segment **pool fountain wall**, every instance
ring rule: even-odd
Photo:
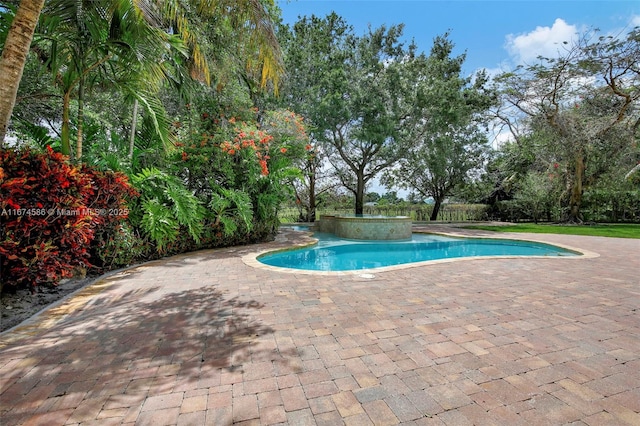
[[[412,221],[410,217],[402,216],[391,217],[385,216],[344,216],[322,215],[318,225],[318,231],[331,233],[341,238],[360,240],[402,240],[411,239],[412,235]]]

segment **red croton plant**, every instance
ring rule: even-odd
[[[56,283],[62,278],[72,276],[77,268],[90,266],[89,257],[90,248],[96,234],[126,218],[126,198],[135,195],[135,191],[129,186],[126,175],[110,172],[103,172],[85,167],[78,168],[69,163],[67,158],[48,147],[46,154],[38,153],[28,149],[20,150],[11,149],[0,151],[0,278],[3,285],[27,286],[33,288],[42,283]]]

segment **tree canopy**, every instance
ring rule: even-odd
[[[313,138],[322,144],[335,175],[344,187],[355,195],[355,214],[362,213],[366,185],[384,170],[395,164],[419,136],[419,124],[426,108],[424,90],[419,81],[426,62],[424,56],[416,54],[416,45],[405,46],[401,41],[403,26],[395,26],[372,29],[362,36],[355,35],[352,28],[334,13],[324,18],[315,17],[303,18],[291,28],[286,26],[283,47],[290,75],[283,86],[283,99],[310,120]]]
[[[626,173],[634,167],[634,159],[638,154],[640,115],[638,104],[640,97],[640,31],[635,29],[622,39],[599,35],[596,31],[585,33],[579,40],[568,43],[558,58],[541,58],[538,64],[519,67],[496,78],[497,87],[501,95],[500,107],[495,111],[495,116],[510,130],[518,147],[526,136],[537,139],[536,155],[546,159],[546,165],[541,165],[542,170],[559,169],[558,184],[565,187],[561,202],[564,220],[582,222],[581,209],[585,188],[595,184],[618,168]],[[618,173],[619,184],[624,186],[623,173]]]
[[[446,34],[435,39],[429,57],[425,59],[424,73],[419,82],[425,97],[425,109],[421,120],[416,125],[421,129],[419,139],[404,152],[397,166],[386,171],[383,180],[388,185],[411,190],[425,198],[433,197],[434,205],[430,220],[436,220],[440,207],[447,196],[451,195],[453,190],[472,178],[471,171],[481,171],[488,149],[488,140],[483,128],[484,113],[495,100],[495,95],[485,88],[488,79],[484,73],[480,73],[473,78],[461,76],[465,54],[455,57],[451,57],[454,46]]]

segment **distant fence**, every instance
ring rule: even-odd
[[[640,190],[626,191],[599,191],[593,190],[585,192],[581,209],[583,220],[591,222],[608,223],[624,222],[631,223],[640,223]],[[533,222],[534,218],[530,214],[517,200],[498,201],[492,206],[481,204],[444,204],[440,209],[437,220],[447,222],[480,221]],[[419,205],[408,204],[404,205],[364,206],[364,213],[372,215],[399,216],[410,216],[414,222],[424,222],[429,221],[434,206],[425,204]],[[544,222],[561,222],[564,216],[562,209],[558,206],[544,210],[537,219]],[[281,209],[279,216],[282,223],[298,222],[299,212],[294,206]],[[321,209],[317,212],[317,218],[324,214],[353,214],[353,207]]]
[[[440,208],[437,221],[457,222],[460,221],[478,221],[487,220],[487,206],[478,204],[445,204]],[[429,221],[434,206],[428,205],[409,205],[405,206],[389,205],[387,206],[364,206],[363,213],[370,215],[397,216],[407,216],[412,218],[412,220],[418,222]],[[279,215],[280,219],[283,223],[289,223],[296,222],[298,218],[298,212],[296,208],[282,208]],[[320,209],[317,214],[318,220],[321,215],[330,215],[353,214],[354,208],[344,208],[342,209]]]

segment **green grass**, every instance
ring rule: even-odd
[[[542,233],[594,236],[625,238],[633,238],[640,239],[640,224],[609,224],[587,225],[567,225],[531,224],[528,223],[524,224],[519,224],[491,226],[486,225],[475,225],[465,226],[465,228],[500,232]]]

